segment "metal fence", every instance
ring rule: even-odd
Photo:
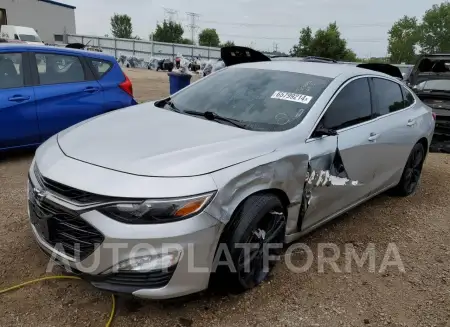
[[[140,58],[147,59],[154,56],[159,57],[169,57],[174,60],[176,56],[180,54],[186,57],[199,57],[203,59],[220,59],[220,48],[191,45],[165,43],[161,42],[127,39],[121,39],[84,35],[72,35],[68,34],[65,39],[67,43],[79,43],[88,44],[91,46],[101,47],[104,52],[113,55],[116,59],[123,55],[128,57],[133,56]]]

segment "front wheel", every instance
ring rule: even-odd
[[[421,143],[417,143],[413,148],[409,156],[404,168],[402,176],[398,185],[393,188],[390,193],[395,196],[408,196],[414,193],[419,183],[424,162],[425,158],[425,151],[424,147]]]
[[[226,289],[235,292],[242,292],[255,287],[266,279],[276,263],[273,259],[281,254],[284,241],[286,220],[285,211],[279,198],[271,194],[251,195],[237,210],[225,230],[217,252],[215,262],[220,259],[221,265],[217,265],[217,270],[212,279],[220,280],[221,287],[226,285]],[[230,256],[224,255],[227,250]],[[222,265],[223,261],[227,265]]]

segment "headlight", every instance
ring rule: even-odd
[[[98,209],[98,211],[107,216],[118,221],[130,224],[156,224],[172,222],[188,218],[201,212],[210,202],[215,192],[183,198],[169,199],[153,199],[142,201],[131,201],[127,203],[119,203],[111,205]]]

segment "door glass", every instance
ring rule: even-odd
[[[377,78],[373,78],[374,88],[374,94],[375,98],[378,103],[377,111],[378,115],[384,115],[405,108],[405,105],[403,101],[403,96],[401,90],[400,85],[394,82],[388,80]]]
[[[38,53],[36,56],[37,69],[39,74],[40,84],[43,85],[80,82],[85,81],[85,75],[83,67],[79,58],[75,56],[71,56],[55,54],[46,54]]]
[[[351,82],[342,89],[336,97],[333,102],[327,110],[322,120],[322,127],[338,130],[344,128],[361,123],[365,121],[370,120],[372,115],[371,110],[371,101],[369,85],[367,78],[361,78]]]
[[[0,53],[0,89],[4,89],[22,87],[24,86],[23,72],[22,61],[22,53]]]
[[[89,58],[85,58],[89,61],[90,61],[96,72],[99,78],[103,77],[103,75],[107,73],[111,68],[112,67],[112,63],[108,61],[99,59]]]
[[[408,107],[412,105],[415,101],[413,95],[412,96],[411,92],[404,88],[402,88],[404,101],[405,105],[405,107]]]

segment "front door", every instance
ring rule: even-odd
[[[69,55],[63,55],[56,53],[35,53],[35,60],[36,63],[33,68],[37,70],[38,80],[38,84],[35,88],[38,121],[43,140],[44,140],[64,129],[84,120],[104,112],[104,105],[103,90],[99,83],[92,77],[92,73],[88,71],[83,64],[80,57]]]
[[[0,51],[0,149],[5,148],[9,148],[35,144],[39,142],[39,132],[36,114],[35,97],[33,88],[27,75],[29,71],[28,58],[27,54],[10,52]]]
[[[301,230],[306,229],[341,212],[369,195],[373,182],[377,160],[371,152],[373,142],[376,137],[377,131],[373,130],[372,121],[372,105],[368,78],[358,78],[345,84],[337,94],[316,127],[338,132],[336,136],[314,137],[314,132],[309,142],[313,142],[322,150],[310,158],[309,177],[305,184],[303,207],[303,217],[301,217]]]

